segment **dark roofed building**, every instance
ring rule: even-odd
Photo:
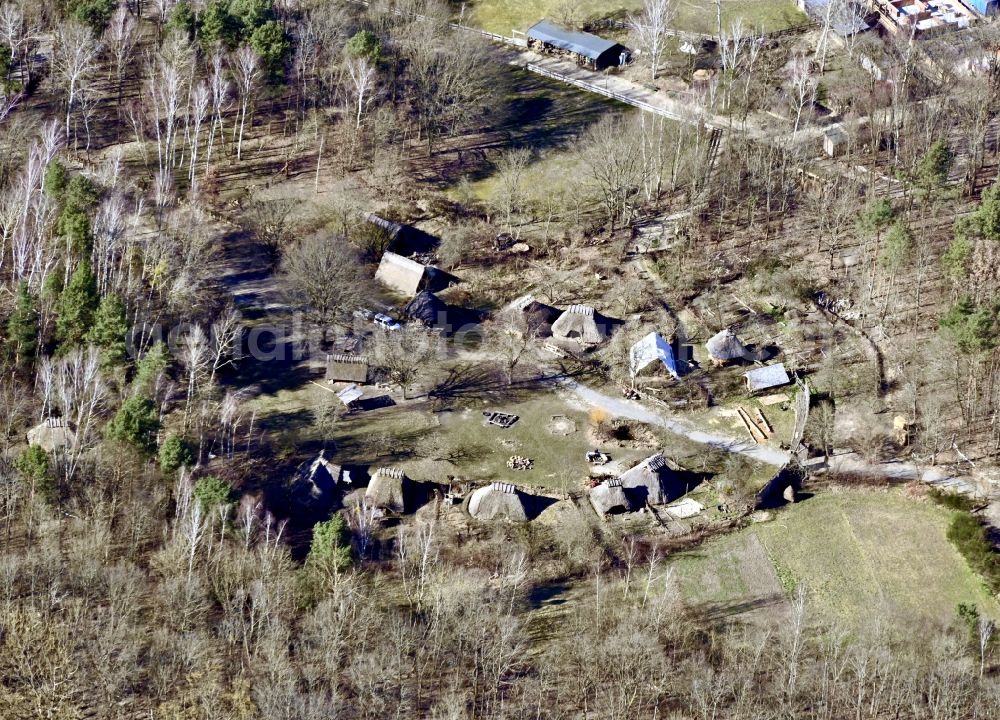
[[[626,64],[630,59],[630,51],[623,45],[588,33],[571,30],[546,20],[542,20],[529,28],[526,34],[528,47],[537,51],[571,55],[579,63],[597,70]]]
[[[425,327],[443,327],[448,325],[449,306],[445,302],[432,293],[424,291],[420,293],[405,306],[403,313],[407,318],[421,322]]]

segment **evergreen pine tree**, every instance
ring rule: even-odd
[[[56,323],[56,334],[61,350],[68,349],[79,344],[84,338],[92,323],[98,302],[96,283],[88,263],[84,262],[80,264],[72,276],[69,283],[60,295],[58,305],[58,315]]]
[[[8,356],[14,363],[16,367],[23,369],[31,366],[37,354],[39,335],[39,314],[36,300],[29,292],[27,282],[20,282],[17,291],[15,309],[8,319],[7,328],[6,348]]]
[[[85,336],[86,341],[101,349],[102,366],[106,369],[111,367],[125,365],[127,354],[126,337],[128,329],[124,304],[116,295],[111,294],[102,298],[94,319],[94,323]]]

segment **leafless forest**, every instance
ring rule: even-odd
[[[681,342],[699,343],[731,324],[783,344],[783,359],[822,399],[805,434],[814,456],[847,446],[870,465],[896,458],[989,481],[1000,451],[1000,187],[997,183],[1000,32],[992,21],[926,40],[868,34],[834,42],[831,15],[803,31],[770,36],[738,23],[718,28],[711,80],[674,93],[703,119],[678,121],[599,98],[519,68],[515,49],[453,25],[465,3],[322,0],[2,0],[0,21],[0,717],[69,719],[636,718],[986,719],[1000,717],[1000,672],[992,622],[966,607],[945,618],[914,617],[886,600],[854,626],[816,612],[803,585],[770,602],[766,622],[742,619],[757,607],[690,601],[670,560],[711,537],[748,525],[753,500],[748,459],[707,449],[700,469],[728,479],[711,487],[724,518],[680,532],[642,532],[598,519],[568,478],[555,494],[573,512],[556,525],[441,521],[444,487],[417,517],[379,521],[364,505],[315,515],[287,498],[290,480],[322,450],[381,464],[401,458],[471,465],[469,443],[363,425],[336,402],[289,410],[282,394],[320,385],[322,358],[356,334],[358,307],[389,307],[371,278],[393,237],[367,213],[436,233],[435,265],[463,278],[447,302],[475,311],[478,345],[428,349],[424,330],[368,328],[370,354],[401,410],[436,418],[500,398],[520,401],[558,374],[618,392],[629,381],[628,352],[653,316]],[[517,329],[498,311],[528,289],[553,306],[587,301],[625,319],[603,354],[545,355],[534,326]],[[612,26],[638,53],[626,77],[637,86],[696,68],[670,31],[672,2],[648,0],[644,9]],[[742,377],[711,372],[705,363],[655,395],[659,406],[699,412],[741,392]],[[847,146],[830,158],[819,149],[830,112],[852,125]],[[905,443],[892,434],[895,416],[905,417]],[[292,328],[290,336],[254,334],[276,325]]]

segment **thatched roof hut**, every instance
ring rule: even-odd
[[[660,453],[656,453],[627,471],[618,478],[633,507],[641,507],[647,504],[655,505],[664,504],[670,501],[670,489],[673,473],[667,465],[666,460]]]
[[[394,468],[379,468],[372,476],[365,494],[365,499],[369,506],[400,514],[406,511],[404,484],[407,480],[402,470]]]
[[[577,341],[585,345],[596,345],[605,341],[608,336],[608,323],[592,307],[584,305],[570,305],[552,325],[552,335],[557,338]]]
[[[436,327],[448,325],[448,311],[450,306],[431,292],[423,291],[416,295],[405,307],[403,312],[406,317],[420,322],[427,327]]]
[[[705,345],[711,360],[717,366],[740,359],[753,360],[753,355],[740,340],[730,327],[721,331],[708,340]]]
[[[320,451],[317,457],[312,461],[302,465],[295,483],[295,491],[301,494],[303,500],[318,501],[329,498],[336,489],[342,475],[342,468],[326,459],[324,451]]]
[[[525,522],[529,519],[524,495],[513,484],[496,482],[478,489],[471,495],[468,508],[470,515],[478,520],[484,520],[503,519],[514,522]]]
[[[345,382],[365,384],[368,378],[369,364],[368,358],[362,356],[342,354],[328,354],[326,361],[326,372],[325,379],[329,382]]]
[[[591,503],[600,516],[612,513],[628,512],[631,508],[631,504],[624,490],[620,479],[613,478],[601,483],[591,489],[589,495]]]
[[[27,440],[29,445],[37,446],[50,453],[72,447],[76,441],[75,431],[70,423],[62,418],[49,417],[28,431]]]

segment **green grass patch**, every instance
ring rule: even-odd
[[[509,36],[512,30],[524,31],[541,19],[561,21],[570,20],[579,25],[605,18],[624,18],[640,11],[643,5],[642,0],[621,0],[609,3],[596,0],[579,0],[572,4],[572,11],[568,13],[566,0],[480,0],[469,4],[465,16],[467,22],[489,31]],[[745,26],[774,31],[802,24],[807,19],[790,0],[724,0],[722,8],[723,26],[727,28],[738,18],[742,18]],[[717,15],[714,0],[687,0],[677,5],[677,15],[673,24],[678,29],[708,34],[717,34]]]
[[[949,540],[953,512],[933,504],[909,499],[901,495],[870,490],[822,494],[778,512],[772,521],[756,525],[677,557],[674,564],[690,602],[737,605],[750,603],[768,594],[768,581],[759,581],[759,587],[725,578],[735,572],[732,561],[735,548],[748,548],[757,540],[765,547],[777,585],[785,592],[802,583],[808,590],[811,611],[826,619],[859,625],[874,606],[887,606],[908,616],[934,619],[951,618],[958,603],[976,604],[986,616],[1000,617],[1000,609],[981,578]],[[962,534],[976,548],[973,557],[983,557],[981,528],[963,523]],[[745,559],[754,555],[744,549],[735,554]]]

